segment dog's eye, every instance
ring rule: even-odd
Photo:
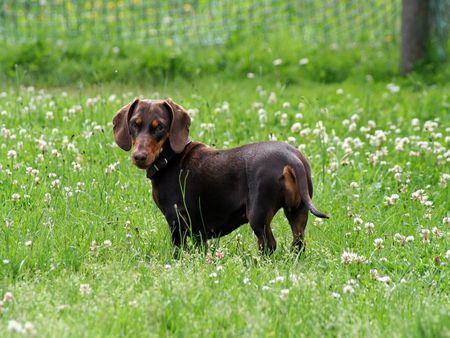
[[[155,127],[155,131],[158,132],[162,131],[164,128],[165,127],[161,124],[159,124]]]
[[[137,121],[132,121],[131,123],[131,127],[135,129],[139,129],[141,126],[141,124],[136,122]]]

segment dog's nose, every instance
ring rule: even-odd
[[[147,154],[143,152],[138,152],[140,153],[137,153],[133,155],[136,162],[141,162],[141,163],[146,161],[147,159]]]

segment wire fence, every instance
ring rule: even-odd
[[[234,36],[241,37],[255,35],[262,38],[282,31],[294,40],[303,42],[305,46],[313,48],[326,44],[344,48],[349,45],[374,44],[397,44],[400,34],[401,0],[240,0],[165,0],[118,0],[114,1],[102,0],[2,0],[0,7],[0,39],[10,42],[25,42],[40,39],[49,39],[55,41],[65,41],[75,39],[91,40],[132,41],[151,44],[162,43],[168,46],[187,45],[208,45],[223,44]],[[441,40],[445,42],[449,32],[448,21],[450,10],[450,0],[434,0],[434,14],[443,17],[439,19],[439,29]]]

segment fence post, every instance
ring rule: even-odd
[[[406,74],[414,70],[415,66],[421,61],[423,61],[427,58],[430,39],[430,0],[402,0],[402,7],[401,40],[401,53],[400,70],[402,74]]]

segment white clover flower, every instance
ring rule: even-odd
[[[40,151],[46,151],[48,147],[48,146],[47,142],[44,139],[40,138],[42,139],[38,139],[37,142],[38,143],[37,146]]]
[[[275,59],[273,62],[273,65],[276,66],[278,66],[282,64],[283,62],[281,58],[277,58],[279,59]]]
[[[8,139],[11,135],[11,130],[4,127],[1,127],[0,130],[0,135],[1,135],[6,139]]]
[[[433,227],[431,231],[435,237],[439,238],[443,236],[443,231],[436,227]]]
[[[422,204],[426,207],[431,208],[433,206],[433,202],[431,201],[423,201]]]
[[[92,293],[92,289],[90,285],[88,284],[80,284],[79,290],[81,295],[88,295]]]
[[[281,289],[280,292],[280,297],[282,300],[286,300],[288,299],[290,290],[288,289]]]
[[[354,262],[358,264],[363,264],[367,262],[365,261],[367,261],[365,256],[359,255],[355,258]]]
[[[384,248],[384,244],[383,246],[384,240],[381,238],[376,238],[374,241],[374,245],[376,249],[380,249]]]
[[[359,184],[356,182],[352,181],[350,184],[350,186],[352,189],[356,189],[359,188]]]
[[[387,284],[391,282],[391,280],[389,276],[385,276],[381,277],[381,276],[377,278],[377,281]]]
[[[406,243],[413,242],[414,240],[414,236],[410,235],[406,237],[405,240]]]
[[[187,110],[188,115],[193,119],[198,115],[199,111],[199,109],[197,108],[191,108]]]
[[[438,123],[435,121],[426,121],[423,127],[424,131],[430,132],[434,132],[434,130],[438,127]]]
[[[59,188],[61,183],[62,182],[58,179],[56,179],[51,182],[51,187],[54,188]]]
[[[7,153],[7,157],[11,159],[16,159],[17,157],[17,152],[14,150],[9,150]]]
[[[105,173],[111,173],[115,171],[116,171],[117,168],[120,163],[118,160],[117,162],[110,164],[109,164],[105,170]]]
[[[346,265],[352,264],[350,263],[362,264],[366,262],[366,258],[363,256],[358,255],[355,253],[347,251],[343,251],[345,252],[341,255],[341,262]]]
[[[98,250],[98,246],[96,241],[94,240],[92,240],[90,244],[90,250],[94,252]]]
[[[201,129],[206,131],[209,132],[213,132],[215,129],[215,124],[213,123],[201,123],[200,126]]]
[[[363,220],[362,219],[358,214],[354,219],[354,221],[353,219],[354,224],[359,225],[363,224]]]
[[[124,224],[124,228],[126,229],[130,229],[131,223],[131,221],[127,220]]]
[[[265,115],[259,115],[259,121],[262,127],[263,126],[264,126],[267,121],[267,116]]]
[[[247,78],[249,79],[253,79],[255,76],[255,74],[251,72],[247,73]]]
[[[368,222],[366,223],[365,223],[364,227],[366,231],[367,234],[371,234],[372,233],[375,226],[374,227],[374,223]]]
[[[214,255],[217,260],[221,260],[225,255],[223,251],[219,250],[217,250]]]
[[[44,155],[42,153],[38,153],[40,154],[37,154],[35,161],[38,162],[43,162],[44,160]]]
[[[445,226],[445,224],[449,226],[450,226],[450,217],[444,217],[442,220],[442,222]]]
[[[348,251],[344,251],[342,255],[341,256],[341,262],[346,265],[348,265],[354,261],[356,259],[357,255],[357,254]]]
[[[410,141],[408,137],[404,137],[400,138],[397,137],[395,140],[395,149],[398,151],[404,151],[404,149],[405,145],[410,143]]]
[[[369,120],[368,122],[368,126],[369,130],[372,129],[376,128],[376,122],[372,120]]]
[[[294,146],[296,146],[297,142],[297,139],[295,137],[291,136],[289,136],[287,140],[288,143]]]
[[[280,118],[280,122],[281,126],[287,126],[288,122],[288,115],[285,113],[283,113]]]
[[[450,250],[447,250],[445,256],[446,260],[450,260]]]
[[[425,245],[426,244],[430,242],[430,233],[431,233],[429,229],[424,228],[420,231],[422,237],[422,241]]]
[[[105,240],[103,243],[106,248],[108,248],[112,246],[112,241],[110,240]]]
[[[375,135],[367,135],[367,137],[369,140],[370,145],[375,146],[373,147],[378,147],[387,141],[387,134],[382,130],[376,130],[374,134]]]
[[[401,246],[404,246],[406,242],[406,237],[400,234],[401,233],[396,233],[394,236],[394,241],[398,242]]]
[[[24,329],[21,323],[15,320],[9,320],[8,325],[8,330],[9,332],[20,333],[24,333]]]
[[[302,129],[300,132],[300,136],[302,137],[306,137],[307,136],[311,133],[311,129],[309,128],[304,128],[306,129]]]
[[[398,202],[399,198],[399,196],[398,194],[394,194],[390,196],[385,196],[384,200],[384,204],[389,206],[390,205],[394,205]]]
[[[336,299],[342,298],[341,297],[341,295],[340,294],[336,292],[332,292],[331,296]]]
[[[21,195],[17,193],[13,193],[12,196],[12,200],[16,202],[16,201],[20,200],[21,196]]]
[[[49,111],[47,112],[46,113],[46,119],[49,120],[54,120],[54,116],[53,112]]]
[[[35,335],[36,333],[36,329],[35,331],[34,324],[31,322],[27,321],[26,323],[25,321],[24,328],[25,332],[30,335]]]
[[[33,242],[30,240],[27,241],[23,244],[28,247],[32,245]]]
[[[64,189],[63,189],[67,197],[72,197],[73,195],[73,193],[71,187],[64,187]]]
[[[74,161],[73,160],[72,165],[73,171],[78,172],[82,171],[80,170],[82,169],[80,164]]]
[[[441,173],[439,180],[439,185],[444,188],[446,187],[448,183],[446,182],[450,181],[450,174],[446,173]]]
[[[414,200],[421,201],[425,200],[429,197],[426,195],[425,196],[425,191],[423,189],[419,189],[411,194],[411,198]]]
[[[309,63],[309,59],[307,58],[303,58],[299,60],[299,64],[301,65],[305,65]]]
[[[300,131],[301,129],[301,123],[297,122],[295,122],[291,127],[291,131],[292,133],[296,133]]]
[[[377,280],[380,276],[377,270],[378,269],[371,269],[370,272],[371,277],[373,280]]]
[[[276,102],[277,100],[276,94],[273,92],[271,92],[268,99],[268,103],[272,104]]]
[[[314,219],[314,223],[313,221],[314,225],[315,225],[319,226],[324,223],[324,220],[320,218],[315,217],[317,218]]]
[[[290,104],[289,102],[283,102],[282,107],[285,109],[289,109],[291,105]]]
[[[250,279],[247,277],[246,276],[243,280],[244,285],[245,284],[249,284],[250,283]]]
[[[400,87],[399,86],[392,83],[390,83],[387,85],[387,89],[392,93],[398,93],[400,91]]]
[[[3,301],[5,303],[9,303],[13,302],[14,298],[13,294],[11,293],[13,292],[7,292],[4,294]]]
[[[352,285],[348,285],[348,284],[344,286],[343,289],[343,293],[346,294],[352,294],[356,291],[355,290]]]
[[[218,276],[216,272],[213,272],[209,274],[209,277],[212,278],[216,278]]]
[[[82,192],[85,186],[85,183],[83,182],[77,182],[76,187],[76,192]]]

